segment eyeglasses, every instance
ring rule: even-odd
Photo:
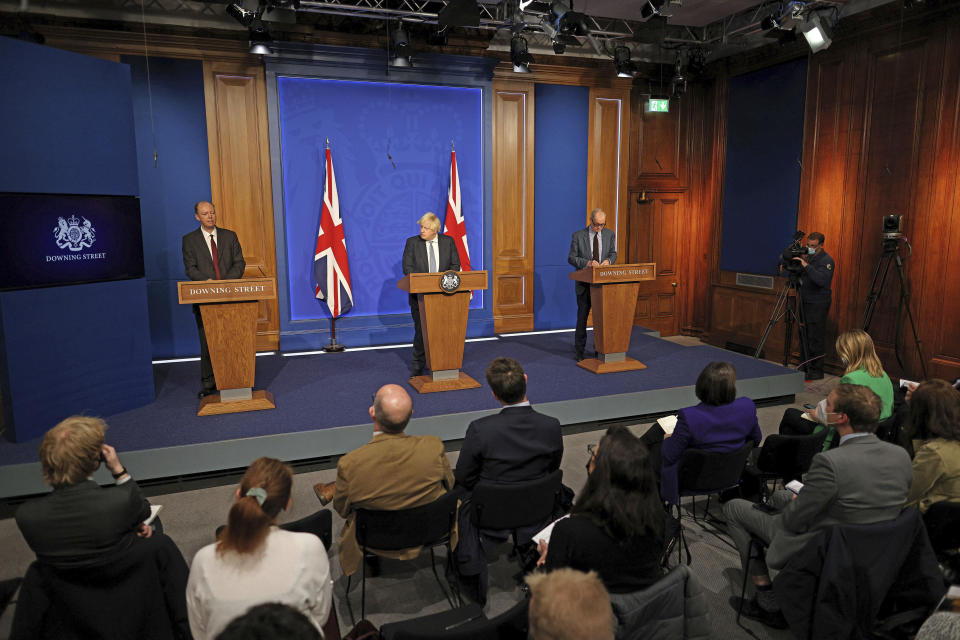
[[[591,223],[591,227],[593,228],[600,229],[604,227],[605,227],[605,223]]]

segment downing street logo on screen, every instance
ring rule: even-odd
[[[90,247],[95,243],[95,230],[90,221],[84,217],[82,225],[74,214],[69,219],[65,220],[62,216],[58,218],[58,227],[53,230],[57,246],[61,249],[69,249],[70,251],[77,252]]]

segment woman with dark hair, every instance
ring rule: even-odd
[[[588,469],[589,474],[585,485],[573,506],[570,517],[556,522],[549,543],[540,542],[541,560],[537,563],[549,570],[562,567],[569,567],[582,571],[596,570],[610,593],[627,593],[645,588],[663,576],[660,567],[665,512],[659,499],[647,449],[626,427],[616,426],[609,429],[595,450]]]
[[[660,492],[662,499],[675,505],[679,503],[678,471],[683,454],[688,448],[716,452],[730,452],[738,450],[751,440],[758,447],[762,438],[755,405],[751,399],[746,397],[736,398],[736,373],[733,365],[727,362],[710,362],[699,375],[695,387],[696,396],[701,402],[697,405],[679,410],[673,433],[664,438],[660,448]],[[650,431],[643,437],[646,441],[650,435]]]
[[[931,505],[941,501],[960,502],[960,393],[945,380],[933,379],[921,383],[911,394],[908,433],[925,440],[922,444],[918,444],[913,461],[913,477],[907,506],[916,506],[924,513]]]
[[[216,542],[201,549],[194,558],[187,585],[187,603],[191,630],[195,640],[212,639],[234,619],[256,605],[269,602],[287,604],[305,614],[319,631],[329,616],[332,594],[332,584],[327,553],[321,541],[313,534],[284,531],[275,525],[279,512],[289,507],[293,473],[289,465],[275,459],[263,457],[253,462],[247,470],[235,495],[235,501],[230,510],[227,523]]]

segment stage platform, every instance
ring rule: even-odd
[[[434,434],[446,441],[462,439],[470,421],[500,410],[485,381],[485,367],[496,356],[510,356],[521,362],[528,376],[528,399],[542,412],[557,417],[564,426],[661,414],[696,403],[693,386],[701,369],[712,360],[726,360],[736,365],[738,393],[759,400],[791,396],[803,390],[803,375],[793,370],[710,346],[683,347],[640,328],[634,328],[629,355],[648,365],[644,370],[597,375],[575,365],[572,330],[495,336],[467,341],[463,371],[483,384],[482,388],[418,395],[408,384],[410,344],[347,350],[342,353],[276,354],[257,357],[256,388],[273,392],[276,410],[198,417],[199,362],[180,362],[155,364],[156,401],[148,406],[108,416],[107,442],[116,447],[125,465],[138,480],[170,478],[243,468],[257,457],[266,455],[290,461],[309,460],[339,455],[366,443],[372,434],[368,411],[372,394],[385,383],[405,384],[414,399],[414,415],[406,432],[413,434]],[[0,498],[22,496],[45,492],[37,459],[38,439],[20,443],[0,442]],[[108,483],[109,477],[102,468],[97,479]]]

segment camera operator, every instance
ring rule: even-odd
[[[831,303],[831,283],[834,271],[834,260],[823,250],[824,234],[812,231],[807,237],[807,255],[791,258],[801,265],[800,278],[800,296],[806,328],[808,359],[806,366],[806,379],[810,380],[823,379],[824,346],[827,317]]]

